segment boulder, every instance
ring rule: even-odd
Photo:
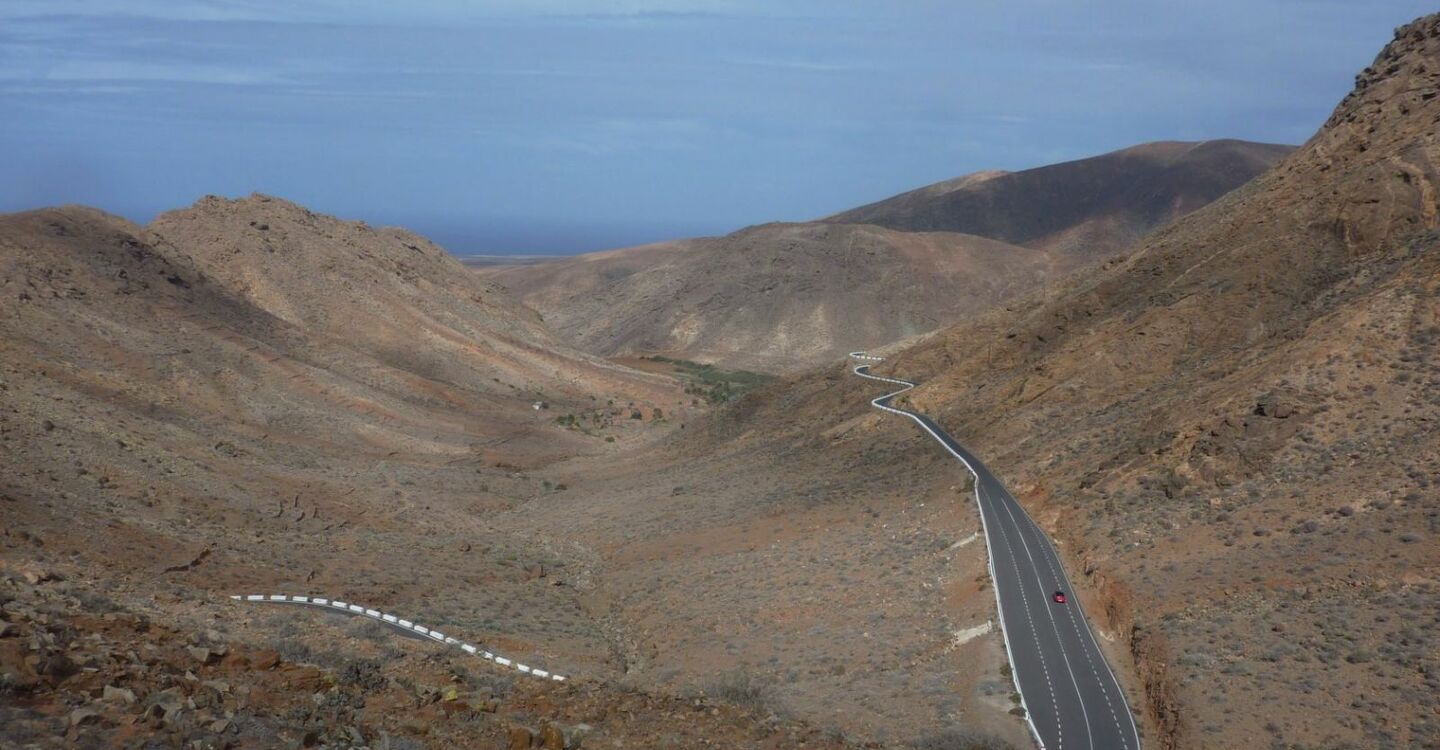
[[[1293,406],[1284,402],[1277,396],[1273,394],[1267,394],[1258,400],[1253,410],[1255,415],[1281,419],[1286,419],[1294,413]]]
[[[508,750],[527,750],[534,745],[535,737],[534,731],[526,726],[511,726],[508,731]]]
[[[257,670],[267,670],[272,669],[280,663],[281,658],[278,652],[272,649],[256,651],[251,660],[251,666]]]
[[[539,736],[539,745],[546,750],[566,750],[566,739],[564,730],[558,725],[554,723],[548,722],[542,726]]]

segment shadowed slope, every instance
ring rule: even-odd
[[[1149,232],[1207,204],[1255,177],[1292,151],[1294,147],[1232,140],[1149,143],[1094,157],[1010,173],[984,173],[923,188],[831,216],[829,222],[874,224],[901,231],[940,231],[961,232],[1032,247],[1049,248],[1093,258],[1104,257],[1126,248]]]

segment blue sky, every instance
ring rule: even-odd
[[[3,0],[0,20],[0,211],[82,202],[142,220],[208,194],[272,193],[342,217],[415,227],[458,252],[574,252],[686,235],[722,233],[751,223],[812,218],[981,168],[1017,169],[1086,156],[1149,140],[1230,137],[1298,144],[1315,130],[1398,26],[1434,8],[1411,0],[1005,0],[773,1],[725,0],[309,0]]]

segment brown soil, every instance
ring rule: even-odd
[[[706,415],[675,382],[569,350],[505,293],[414,236],[325,218],[258,195],[238,202],[209,199],[144,229],[85,208],[62,208],[0,218],[0,742],[44,746],[495,745],[535,733],[585,735],[583,747],[839,747],[868,741],[901,747],[955,730],[1029,743],[1011,707],[998,632],[956,644],[954,634],[993,619],[977,526],[961,468],[905,423],[866,406],[876,388],[837,365],[778,381]],[[1440,15],[1403,27],[1319,134],[1269,173],[1149,238],[1133,252],[902,350],[877,369],[924,381],[904,401],[932,414],[988,461],[1057,540],[1144,721],[1147,747],[1428,747],[1436,744],[1440,466],[1440,205]],[[514,678],[470,657],[317,612],[233,603],[232,592],[337,596],[415,618],[578,679],[564,684]]]
[[[823,419],[811,424],[830,431],[791,443],[747,426],[748,433],[710,443],[715,425],[700,425],[698,439],[613,460],[578,459],[555,465],[546,474],[577,489],[506,513],[496,524],[522,535],[536,534],[591,561],[585,607],[610,622],[618,644],[617,659],[628,680],[649,690],[685,694],[713,689],[738,679],[757,686],[768,710],[795,715],[842,734],[904,746],[950,727],[999,735],[1020,748],[1030,743],[1022,722],[1012,715],[1004,649],[997,630],[956,646],[955,633],[993,620],[994,596],[987,586],[984,543],[973,538],[980,524],[966,483],[939,455],[912,460],[913,444],[871,445],[878,422],[861,405],[844,411],[849,421]]]
[[[0,576],[0,671],[5,680],[0,709],[0,743],[8,747],[207,747],[219,748],[338,747],[412,748],[435,747],[511,748],[518,747],[660,747],[829,748],[856,747],[809,727],[708,698],[659,698],[615,684],[583,679],[562,685],[492,672],[451,648],[397,636],[379,626],[324,613],[262,606],[246,609],[211,600],[189,600],[183,610],[166,598],[125,607],[98,590],[96,580],[68,578],[48,568],[34,584],[37,567]]]
[[[476,272],[502,283],[544,316],[546,324],[573,346],[601,355],[658,354],[764,372],[792,372],[833,361],[850,351],[874,347],[941,328],[1050,282],[1084,264],[1122,251],[1148,232],[1211,201],[1255,176],[1292,149],[1231,140],[1199,143],[1153,143],[1085,160],[1014,173],[983,172],[934,185],[816,223],[762,225],[721,237],[688,240],[547,261],[480,267]]]
[[[1086,572],[1088,609],[1100,612],[1143,699],[1153,743],[1162,747],[1227,748],[1265,743],[1304,747],[1426,747],[1438,743],[1435,640],[1440,568],[1440,432],[1433,428],[1440,419],[1440,227],[1436,199],[1440,173],[1440,15],[1403,26],[1319,133],[1300,150],[1252,183],[1152,236],[1134,252],[906,351],[877,368],[925,381],[905,400],[940,419],[958,439],[976,448],[1059,540],[1072,568]]]
[[[251,612],[226,598],[231,593],[303,593],[341,597],[415,617],[553,669],[602,678],[610,672],[610,638],[582,608],[577,586],[585,571],[537,539],[497,531],[492,519],[512,506],[568,491],[531,473],[559,456],[612,452],[653,440],[674,427],[627,416],[659,407],[681,419],[690,401],[675,382],[597,360],[558,345],[530,313],[460,267],[443,250],[404,233],[337,221],[257,195],[241,201],[207,199],[146,229],[86,208],[54,209],[0,217],[0,406],[0,563],[64,576],[74,592],[51,599],[45,581],[16,580],[9,596],[49,600],[41,614],[5,605],[0,628],[17,635],[3,673],[3,744],[67,735],[53,724],[99,696],[93,672],[32,681],[48,648],[78,663],[107,625],[92,618],[112,608],[168,624],[141,639],[172,650],[215,627],[242,627],[240,642],[320,649],[335,626],[316,614]],[[132,742],[126,736],[231,740],[207,724],[140,721],[140,708],[85,718],[65,743]],[[315,723],[289,709],[333,688],[288,684],[274,705],[246,704],[259,728],[241,729],[238,744],[265,748]],[[141,695],[183,678],[184,668],[164,672],[123,633],[111,642],[133,673],[123,681]],[[690,716],[665,718],[678,705],[599,690],[643,711],[656,737],[686,729]],[[376,701],[381,716],[354,716],[365,732],[402,721],[414,706]],[[748,730],[717,735],[719,744],[750,746]],[[556,424],[557,414],[587,414],[576,429]],[[71,633],[64,642],[33,634],[32,626]],[[550,705],[569,705],[569,687],[555,686]],[[216,723],[226,714],[213,702],[205,719]],[[350,651],[329,645],[337,668]],[[491,717],[480,737],[505,724]],[[280,690],[257,676],[260,691]],[[180,681],[185,698],[199,687]],[[426,741],[444,747],[443,733]]]
[[[852,351],[927,332],[1053,278],[1075,265],[1064,258],[973,236],[948,233],[906,233],[865,226],[772,223],[719,238],[687,240],[524,265],[485,267],[476,272],[501,284],[537,310],[558,335],[581,349],[606,356],[658,354],[760,372],[783,372],[832,361]]]

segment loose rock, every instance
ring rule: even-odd
[[[102,699],[107,702],[120,703],[128,705],[133,705],[136,701],[136,696],[132,690],[125,688],[121,688],[111,685],[104,685],[102,692]]]

